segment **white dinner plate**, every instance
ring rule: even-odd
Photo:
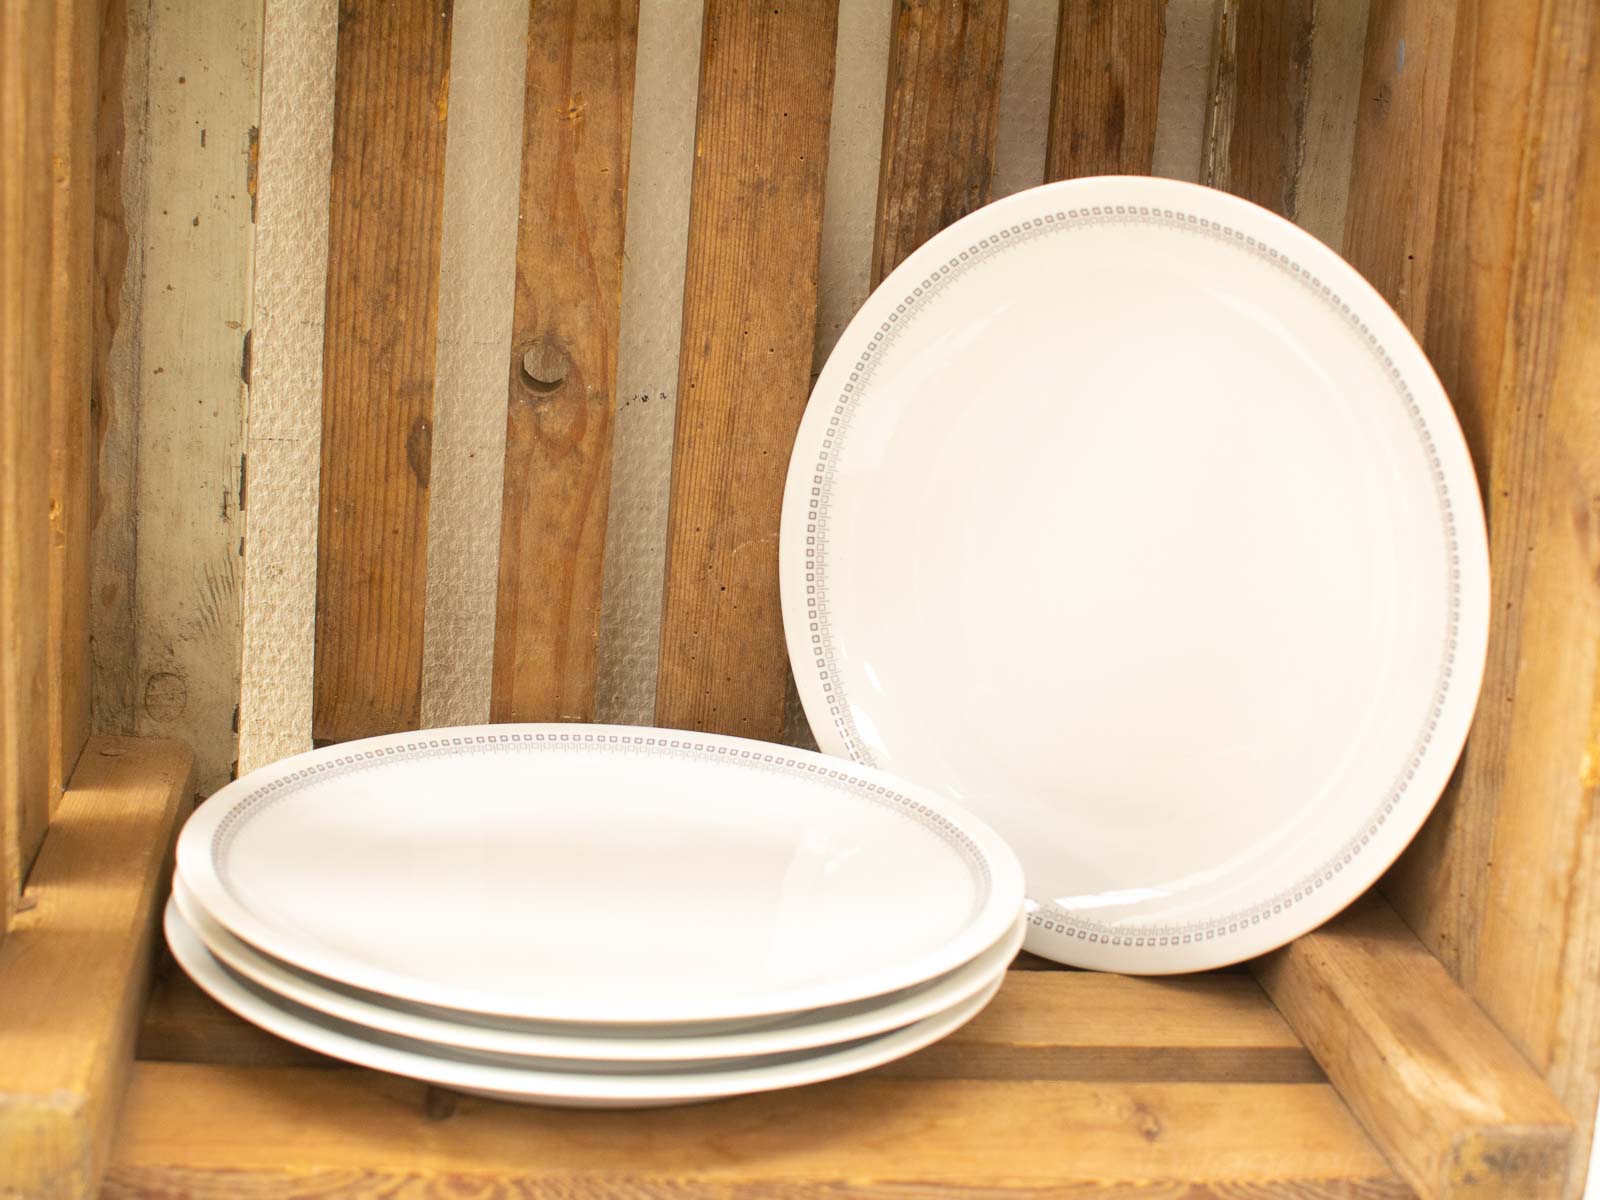
[[[1027,949],[1067,963],[1129,973],[1210,968],[1266,951],[1323,922],[1372,883],[1417,831],[1451,772],[1468,729],[1485,659],[1489,579],[1481,501],[1452,406],[1411,335],[1373,288],[1322,243],[1266,210],[1218,191],[1163,179],[1108,177],[1052,184],[1004,199],[946,228],[909,257],[871,296],[832,352],[803,417],[787,481],[780,542],[783,616],[801,700],[821,749],[936,787],[991,822],[1023,859],[1032,914]]]
[[[898,1028],[943,1011],[985,989],[1005,970],[1021,945],[1026,923],[1020,916],[1002,940],[956,970],[924,984],[888,996],[809,1013],[774,1024],[714,1034],[683,1034],[674,1025],[633,1035],[596,1035],[591,1024],[568,1026],[490,1020],[470,1014],[412,1006],[319,980],[262,954],[231,935],[198,906],[180,881],[175,881],[173,901],[184,922],[225,967],[261,989],[347,1023],[445,1047],[542,1058],[637,1063],[743,1058],[806,1050],[855,1040]]]
[[[863,1071],[905,1056],[949,1034],[978,1014],[1000,988],[1004,973],[979,992],[949,1008],[892,1032],[817,1051],[766,1058],[753,1065],[737,1061],[721,1068],[676,1070],[655,1063],[636,1074],[602,1067],[594,1071],[535,1069],[489,1055],[450,1051],[348,1024],[251,986],[219,963],[185,922],[174,901],[169,901],[165,918],[166,937],[176,960],[201,988],[222,1005],[269,1032],[316,1051],[360,1065],[474,1093],[523,1102],[590,1107],[643,1107],[685,1103],[815,1083]]]
[[[1022,880],[1014,854],[988,827],[936,792],[818,754],[716,735],[608,726],[493,725],[398,734],[333,746],[283,760],[228,785],[197,810],[178,839],[178,874],[204,910],[237,937],[282,962],[345,985],[420,1004],[531,1020],[653,1024],[731,1020],[848,1003],[917,985],[961,966],[998,942],[1022,912]]]

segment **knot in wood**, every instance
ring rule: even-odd
[[[565,350],[547,337],[522,347],[519,373],[523,386],[539,394],[550,394],[559,389],[566,380],[571,366],[570,359]]]

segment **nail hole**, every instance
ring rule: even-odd
[[[566,353],[546,338],[524,348],[521,359],[520,374],[523,385],[533,391],[542,394],[551,394],[561,387],[567,377],[570,365]]]

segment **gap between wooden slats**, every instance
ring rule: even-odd
[[[338,4],[335,0],[266,0],[260,136],[255,202],[255,284],[248,428],[239,767],[243,773],[310,747],[312,712],[323,345]]]
[[[659,724],[777,739],[783,726],[787,662],[778,598],[778,523],[788,455],[808,390],[836,30],[836,4],[779,4],[758,9],[725,0],[707,4],[686,281],[656,715]]]
[[[340,9],[335,96],[323,389],[321,494],[318,533],[316,657],[313,734],[320,741],[340,741],[419,725],[443,170],[447,111],[451,4],[430,0],[345,0]]]
[[[489,719],[506,427],[506,348],[511,339],[529,8],[525,0],[460,5],[451,34],[451,92],[445,156],[432,464],[430,487],[421,712],[424,727],[482,723]]]
[[[495,720],[587,720],[593,716],[599,610],[610,477],[622,260],[638,13],[636,0],[564,0],[534,5],[530,26],[514,317],[509,350],[509,388],[491,718]]]

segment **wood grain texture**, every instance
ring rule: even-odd
[[[1350,192],[1344,254],[1384,296],[1419,338],[1426,327],[1430,272],[1433,259],[1442,156],[1456,21],[1456,0],[1373,0],[1369,15],[1351,177],[1362,182]]]
[[[1230,0],[1227,12],[1234,69],[1217,77],[1234,88],[1225,152],[1217,154],[1207,184],[1241,195],[1294,221],[1298,208],[1298,189],[1305,152],[1317,0]]]
[[[1324,1074],[1251,978],[1242,975],[1173,980],[1136,979],[1075,972],[1015,971],[991,1005],[969,1025],[909,1059],[884,1067],[880,1074],[899,1078],[1135,1082],[1322,1083]],[[144,1060],[248,1066],[332,1065],[332,1060],[273,1036],[239,1019],[206,996],[175,968],[158,982],[141,1029],[138,1056]]]
[[[1600,405],[1600,81],[1600,18],[1592,4],[1554,0],[1540,5],[1461,3],[1425,345],[1453,398],[1474,454],[1486,499],[1496,596],[1482,697],[1456,783],[1385,886],[1403,916],[1550,1082],[1578,1124],[1566,1195],[1582,1195],[1600,1076],[1600,766]]]
[[[1047,147],[1046,180],[1057,180],[1097,174],[1149,174],[1153,157],[1165,30],[1165,0],[1061,0]]]
[[[348,1069],[237,1068],[147,1063],[138,1065],[104,1195],[359,1197],[447,1195],[597,1197],[1003,1196],[1058,1197],[1287,1197],[1399,1200],[1411,1193],[1390,1171],[1327,1085],[1123,1084],[898,1080],[869,1076],[712,1104],[621,1113],[531,1108],[445,1094],[399,1078]]]
[[[133,218],[142,257],[130,302],[138,309],[129,330],[138,366],[126,398],[138,408],[132,500],[137,532],[133,546],[133,683],[126,728],[137,735],[176,738],[195,749],[197,793],[209,796],[234,775],[240,690],[243,565],[246,395],[245,344],[250,335],[253,238],[251,180],[254,126],[260,121],[259,70],[263,9],[260,0],[215,0],[197,9],[186,0],[150,0],[144,16],[149,72],[140,150],[146,175]]]
[[[93,292],[101,5],[97,0],[72,0],[56,5],[55,83],[50,322],[50,568],[49,577],[50,655],[48,669],[50,720],[50,791],[52,807],[57,804],[90,732],[90,539],[95,445],[91,407],[94,305],[84,302]]]
[[[590,720],[593,716],[599,611],[609,493],[627,183],[638,16],[637,0],[563,0],[531,5],[514,312],[510,354],[499,573],[490,713],[494,721]]]
[[[34,0],[0,8],[0,935],[45,832],[50,807],[49,606],[49,516],[50,498],[52,238],[56,10],[51,0]]]
[[[186,747],[174,742],[97,736],[89,740],[55,817],[25,894],[32,906],[18,914],[0,953],[0,1195],[52,1200],[93,1196],[120,1109],[149,974],[157,909],[162,898],[173,836],[187,808],[192,757]]]
[[[837,0],[775,0],[770,6],[711,0],[706,7],[683,317],[656,709],[657,724],[777,740],[783,727],[787,665],[778,586],[778,530],[786,465],[809,388],[837,17]]]
[[[917,247],[948,224],[989,202],[993,174],[1007,0],[898,0],[891,42],[871,272],[873,287]]]
[[[448,0],[344,0],[339,11],[325,327],[313,728],[316,740],[338,741],[416,727],[419,722],[439,259],[452,3]]]
[[[1292,220],[1335,247],[1343,245],[1349,177],[1360,97],[1367,10],[1364,0],[1328,4],[1315,0],[1228,0],[1222,7],[1212,70],[1211,121],[1204,182],[1252,200]]]
[[[1396,1169],[1424,1198],[1516,1197],[1536,1200],[1561,1196],[1572,1122],[1554,1093],[1382,898],[1373,894],[1322,928],[1254,964],[1263,986]]]

